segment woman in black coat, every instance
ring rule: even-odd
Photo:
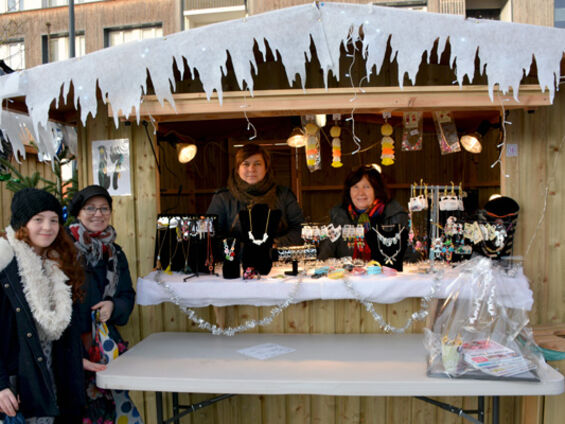
[[[19,411],[25,419],[40,418],[42,423],[65,422],[81,422],[81,414],[85,398],[83,388],[83,367],[93,371],[103,370],[104,366],[91,363],[83,359],[77,316],[77,303],[82,295],[83,273],[76,260],[77,253],[69,236],[62,228],[62,209],[56,198],[43,190],[29,188],[15,193],[11,206],[11,224],[0,239],[0,321],[2,328],[0,335],[0,412],[13,417]]]
[[[330,220],[334,227],[349,225],[364,225],[367,232],[371,226],[382,225],[391,225],[398,224],[402,227],[408,228],[408,214],[396,200],[390,199],[380,173],[374,165],[363,165],[350,173],[347,177],[344,185],[343,200],[341,204],[332,208],[330,212]],[[342,236],[335,241],[326,239],[321,242],[318,255],[319,259],[350,257],[358,254],[360,258],[366,259],[364,252],[354,252],[354,247],[346,242]]]
[[[110,224],[112,208],[112,199],[107,190],[98,185],[91,185],[76,193],[70,205],[70,215],[78,218],[68,228],[80,253],[86,276],[85,297],[79,308],[80,322],[80,330],[86,350],[90,350],[92,339],[92,314],[94,313],[97,320],[107,324],[110,338],[116,342],[121,354],[125,349],[125,344],[116,327],[127,323],[135,303],[135,294],[126,257],[120,246],[115,243],[116,231]],[[112,419],[114,412],[113,399],[110,391],[104,391],[104,402],[100,402],[100,398],[96,393],[94,376],[87,373],[87,410],[85,416],[93,421],[100,419]]]
[[[126,325],[135,303],[135,292],[133,288],[127,259],[121,247],[115,242],[116,236],[116,231],[110,224],[112,208],[112,199],[106,189],[97,185],[91,185],[78,192],[73,198],[69,211],[71,215],[77,218],[75,222],[70,225],[69,229],[83,260],[86,274],[85,298],[80,308],[82,333],[91,334],[91,316],[92,310],[98,312],[100,321],[107,323],[110,333],[110,337],[118,343],[123,341],[116,327]]]
[[[301,233],[301,225],[304,221],[303,213],[293,192],[288,188],[275,183],[269,154],[260,146],[249,142],[236,153],[234,167],[228,179],[228,187],[216,192],[209,206],[207,213],[218,215],[217,232],[219,238],[230,237],[242,238],[242,231],[238,216],[240,211],[244,211],[249,206],[257,204],[266,204],[272,210],[281,210],[281,216],[280,223],[274,237],[275,246],[286,246],[302,244]]]

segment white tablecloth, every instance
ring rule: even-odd
[[[266,306],[275,305],[285,301],[294,293],[294,303],[311,300],[360,299],[380,303],[395,303],[410,297],[427,297],[437,287],[434,297],[445,298],[452,292],[454,284],[461,287],[460,297],[474,297],[470,287],[460,283],[461,274],[455,269],[447,269],[437,283],[433,274],[424,274],[413,272],[405,272],[390,276],[382,275],[349,276],[354,293],[348,288],[343,280],[334,280],[326,277],[318,279],[293,277],[284,279],[264,277],[260,280],[226,280],[220,277],[205,275],[182,282],[185,275],[178,273],[169,275],[159,271],[155,271],[137,280],[137,304],[142,305],[153,305],[172,301],[171,290],[183,306],[192,307],[243,305]],[[513,278],[498,270],[493,273],[493,281],[496,288],[496,302],[503,306],[531,310],[533,298],[528,281],[520,269]],[[270,275],[280,274],[282,270],[274,269]],[[170,288],[163,287],[163,282]]]

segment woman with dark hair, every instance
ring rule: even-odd
[[[269,154],[260,146],[249,142],[236,153],[234,167],[228,179],[228,187],[218,190],[215,194],[206,213],[218,215],[216,230],[220,238],[229,236],[241,239],[242,235],[241,223],[239,221],[239,212],[244,210],[248,207],[258,204],[266,204],[270,210],[281,210],[281,216],[280,223],[274,237],[274,243],[278,246],[285,246],[302,244],[301,233],[301,225],[304,220],[302,211],[295,196],[290,189],[275,183]]]
[[[83,359],[78,322],[78,303],[83,297],[82,286],[84,275],[77,258],[77,252],[71,239],[63,228],[62,208],[54,196],[43,190],[27,188],[15,193],[11,206],[11,221],[0,241],[0,321],[2,328],[0,335],[0,413],[13,417],[19,411],[27,423],[81,422],[81,414],[85,399],[84,390],[83,367],[92,371],[104,370],[105,366],[92,363]]]
[[[397,201],[390,199],[380,173],[374,164],[362,166],[352,171],[345,180],[342,204],[330,209],[330,220],[334,227],[341,226],[342,230],[344,225],[363,225],[366,233],[372,227],[379,225],[391,225],[398,224],[402,227],[406,227],[408,223],[408,215]],[[354,247],[348,244],[344,237],[339,237],[335,242],[328,239],[321,241],[318,257],[320,259],[348,257],[354,256]],[[368,249],[366,243],[364,250]]]

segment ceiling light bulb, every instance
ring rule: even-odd
[[[197,146],[193,144],[188,144],[180,143],[182,144],[177,144],[177,150],[178,158],[179,162],[184,164],[190,162],[195,156],[197,152]]]
[[[481,139],[481,135],[478,133],[471,134],[466,134],[461,137],[460,142],[464,149],[471,153],[476,154],[481,153],[482,149]]]
[[[316,125],[320,128],[326,127],[325,126],[327,122],[327,118],[325,114],[317,114],[316,116],[315,114],[315,119]]]
[[[306,142],[303,132],[300,128],[296,127],[292,131],[290,135],[287,140],[287,143],[289,146],[297,148],[305,146]]]

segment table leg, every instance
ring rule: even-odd
[[[179,396],[177,392],[173,392],[172,394],[173,410],[173,415],[175,418],[174,423],[176,424],[180,424],[180,421],[178,417],[179,413]]]
[[[478,411],[477,416],[478,414],[478,420],[482,423],[486,422],[485,421],[485,413],[484,415],[485,409],[485,397],[483,396],[479,396],[478,399]]]
[[[492,416],[492,424],[498,424],[499,422],[499,396],[493,396]]]
[[[163,409],[162,396],[162,392],[155,392],[156,403],[157,423],[159,424],[163,424]]]

